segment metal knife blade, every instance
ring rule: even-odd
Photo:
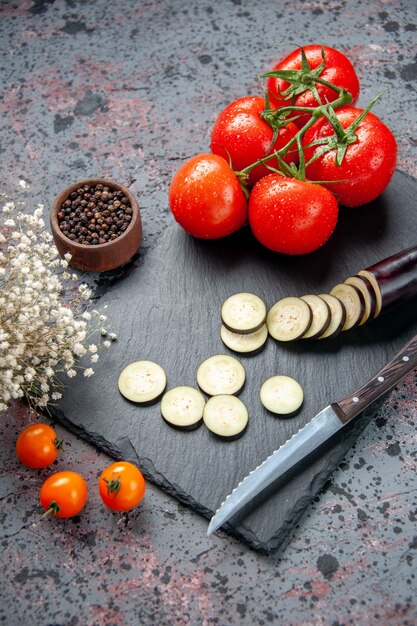
[[[244,506],[273,482],[319,447],[382,395],[391,389],[412,370],[417,366],[417,334],[395,354],[378,372],[351,394],[345,398],[328,406],[321,411],[290,439],[274,452],[260,465],[242,480],[221,505],[209,523],[207,534],[212,534]]]

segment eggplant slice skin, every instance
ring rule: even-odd
[[[240,399],[233,395],[221,394],[210,398],[205,405],[203,416],[203,421],[209,430],[219,437],[229,440],[235,439],[245,432],[249,418],[248,412],[246,406]]]
[[[351,329],[358,325],[362,319],[365,309],[362,293],[355,287],[344,283],[339,283],[330,291],[330,295],[333,295],[340,299],[344,305],[346,310],[346,319],[341,331],[345,331]]]
[[[329,324],[325,332],[317,337],[317,339],[335,338],[341,331],[346,319],[346,310],[343,302],[333,295],[324,293],[319,296],[324,299],[329,306],[331,319]]]
[[[294,415],[298,412],[302,405],[304,400],[304,395],[302,387],[296,380],[289,376],[283,375],[277,375],[267,379],[262,385],[260,391],[260,400],[264,407],[269,411],[275,414],[285,417],[289,417]]]
[[[162,396],[160,409],[163,419],[172,427],[182,430],[193,430],[202,424],[203,413],[206,402],[205,398],[202,393],[193,387],[187,386],[178,386],[169,390]]]
[[[167,381],[165,372],[162,367],[151,361],[145,360],[141,360],[128,364],[122,371],[119,376],[118,383],[118,387],[121,394],[127,399],[136,403],[145,404],[157,400],[165,390]]]
[[[309,294],[301,297],[301,299],[305,300],[312,310],[312,321],[309,329],[302,337],[302,339],[314,339],[323,334],[329,325],[331,318],[330,309],[326,301],[318,295],[313,294]]]
[[[263,324],[259,329],[252,333],[243,334],[230,331],[223,323],[220,330],[221,338],[224,344],[231,350],[238,353],[252,353],[260,350],[266,342],[268,337],[268,330],[266,324]]]
[[[313,316],[311,308],[306,301],[298,297],[289,296],[280,300],[273,305],[269,311],[267,317],[267,325],[270,335],[275,339],[279,341],[293,341],[300,338],[307,332],[311,325]]]
[[[244,367],[238,360],[231,356],[223,354],[219,354],[206,359],[199,367],[197,371],[197,382],[201,390],[210,396],[214,396],[226,394],[237,394],[243,387],[245,382],[246,374]]]
[[[261,298],[254,294],[247,292],[241,292],[230,296],[223,304],[221,310],[221,317],[223,325],[231,331],[243,334],[248,333],[252,333],[259,329],[265,322],[267,313],[265,304]]]

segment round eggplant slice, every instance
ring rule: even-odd
[[[228,355],[219,354],[211,357],[204,361],[199,367],[197,371],[197,382],[201,390],[211,396],[216,396],[222,394],[234,394],[239,392],[242,388],[245,382],[245,370],[241,363],[236,359]]]
[[[167,391],[163,396],[161,400],[161,413],[163,418],[169,425],[182,430],[192,430],[198,427],[202,423],[203,413],[206,401],[202,393],[193,387],[187,386],[178,386]]]
[[[328,294],[320,294],[321,298],[326,301],[330,309],[331,318],[329,325],[323,334],[321,334],[317,339],[333,338],[338,335],[342,328],[345,322],[346,318],[346,310],[344,305],[336,296]]]
[[[127,399],[133,402],[140,403],[147,403],[155,400],[164,392],[166,385],[166,375],[161,366],[151,361],[145,360],[140,360],[132,363],[126,366],[120,374],[118,381],[118,387],[121,394]]]
[[[269,333],[275,340],[286,342],[301,338],[308,331],[311,325],[313,316],[311,308],[306,301],[298,297],[287,297],[280,300],[273,305],[269,311],[267,317],[267,325]]]
[[[248,423],[248,412],[244,403],[238,398],[232,395],[217,395],[209,399],[204,407],[203,420],[208,429],[216,435],[229,440],[241,435],[245,429]]]
[[[330,309],[327,302],[317,295],[310,294],[300,297],[305,300],[312,310],[312,322],[309,329],[302,337],[304,339],[314,339],[322,334],[327,328],[331,319]]]
[[[353,276],[348,278],[344,281],[345,283],[353,286],[358,289],[361,293],[364,301],[365,311],[363,316],[359,324],[360,326],[364,324],[368,319],[375,316],[376,306],[376,298],[375,293],[370,282],[365,277]]]
[[[374,318],[378,317],[381,312],[382,306],[382,296],[380,288],[378,283],[374,275],[370,272],[366,270],[360,270],[357,275],[360,277],[365,277],[371,284],[375,294],[376,302],[376,309],[374,314]]]
[[[237,293],[229,297],[222,305],[221,314],[222,321],[224,326],[233,332],[244,334],[245,333],[252,333],[259,329],[265,322],[267,313],[265,304],[257,295],[250,293],[244,292],[242,293]]]
[[[275,414],[288,417],[293,415],[299,410],[303,403],[304,395],[301,385],[294,379],[288,376],[282,375],[277,375],[268,379],[262,384],[260,392],[260,399],[264,407],[271,412]]]
[[[268,337],[268,330],[266,324],[263,324],[258,330],[252,333],[244,334],[232,332],[226,326],[222,325],[220,332],[221,338],[224,344],[233,351],[240,353],[251,353],[260,349],[265,343]]]
[[[362,319],[365,309],[365,307],[362,295],[356,287],[344,283],[340,283],[333,288],[330,292],[330,295],[334,295],[344,304],[346,311],[346,319],[341,331],[348,330],[358,325]]]

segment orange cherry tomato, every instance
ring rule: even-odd
[[[51,475],[43,484],[40,491],[40,501],[47,514],[60,518],[67,518],[78,514],[83,508],[87,499],[87,486],[85,480],[80,474],[70,471],[62,471]]]
[[[36,423],[28,426],[20,433],[16,443],[16,453],[19,460],[27,466],[33,468],[43,468],[52,464],[57,457],[59,449],[62,449],[62,440],[58,439],[55,430],[47,424],[41,423]]]
[[[121,461],[110,465],[102,472],[98,483],[100,495],[106,506],[113,510],[120,511],[129,511],[138,505],[142,500],[145,494],[146,484],[143,475],[136,466],[131,463]]]

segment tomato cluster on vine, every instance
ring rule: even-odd
[[[388,185],[395,170],[397,155],[396,140],[389,128],[370,110],[379,96],[363,109],[356,107],[360,89],[359,80],[353,65],[343,53],[328,46],[314,44],[295,49],[261,77],[263,95],[244,96],[228,104],[218,115],[211,132],[210,151],[194,156],[184,163],[174,175],[169,190],[169,204],[175,220],[192,236],[205,239],[226,237],[248,224],[259,243],[276,252],[293,255],[310,253],[323,245],[336,229],[340,207],[359,207],[376,199]]]

